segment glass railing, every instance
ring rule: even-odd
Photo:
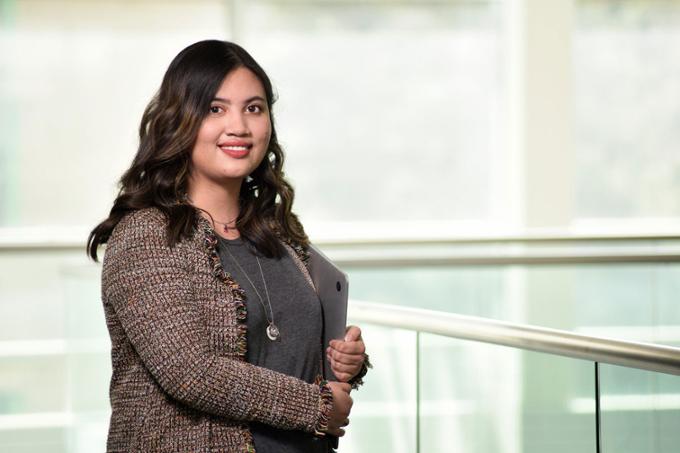
[[[324,243],[321,248],[350,274],[350,293],[353,298],[552,328],[590,336],[601,336],[680,346],[680,315],[675,298],[680,286],[680,255],[675,252],[680,241],[671,237],[566,240],[546,237],[472,240]],[[593,361],[577,359],[360,322],[375,366],[362,389],[354,393],[355,403],[349,432],[341,441],[339,453],[441,451],[521,453],[592,451],[596,441]],[[81,243],[0,241],[0,451],[29,453],[45,451],[71,453],[104,451],[109,412],[108,389],[110,374],[109,345],[99,292],[99,266],[86,261]],[[650,453],[676,451],[680,443],[672,426],[678,419],[680,389],[674,376],[611,365],[600,365],[600,441],[604,451],[632,451]]]
[[[627,453],[640,452],[680,452],[680,380],[675,376],[641,370],[605,365],[600,365],[600,391],[601,437],[602,451]]]
[[[407,378],[396,376],[382,376],[382,384],[391,383],[393,390],[413,385],[404,381],[415,380],[415,392],[405,392],[408,397],[402,406],[409,408],[414,419],[402,421],[411,429],[393,432],[397,438],[356,439],[353,431],[347,440],[359,444],[372,443],[382,451],[381,441],[391,445],[386,451],[542,452],[620,452],[676,452],[680,446],[680,434],[673,423],[677,422],[680,397],[680,348],[582,335],[569,332],[438,312],[358,302],[353,302],[350,316],[356,322],[365,326],[381,326],[377,331],[369,327],[366,339],[382,338],[387,344],[391,342],[385,328],[401,329],[400,340],[414,344],[411,348],[397,347],[391,358],[411,362],[413,373]],[[358,423],[373,424],[368,415],[360,412]],[[376,363],[385,364],[385,351],[379,349]],[[395,395],[387,393],[382,402],[386,407]],[[629,442],[621,439],[636,437]]]

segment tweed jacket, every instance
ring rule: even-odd
[[[157,208],[146,208],[129,213],[115,227],[108,241],[102,268],[102,298],[112,346],[112,376],[110,386],[111,417],[106,452],[254,452],[248,421],[259,421],[275,427],[313,432],[326,427],[332,404],[331,390],[326,383],[312,384],[246,362],[246,307],[243,301],[243,290],[222,268],[217,251],[217,238],[209,223],[200,217],[191,238],[180,241],[172,248],[167,245],[165,216]],[[285,246],[311,284],[299,250]]]

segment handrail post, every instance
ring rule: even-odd
[[[595,429],[596,445],[596,453],[602,453],[601,425],[601,415],[600,392],[600,381],[599,366],[599,362],[594,362],[595,368],[595,421],[596,425]]]
[[[421,371],[420,362],[420,331],[416,331],[416,453],[420,453],[420,434],[421,404],[421,393],[420,388],[421,382],[420,369]]]

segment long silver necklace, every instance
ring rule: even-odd
[[[271,321],[267,313],[267,308],[264,303],[264,301],[259,292],[248,275],[238,262],[230,250],[229,244],[225,242],[226,247],[225,247],[231,258],[239,269],[247,279],[257,295],[263,308],[268,324],[266,331],[266,335],[270,340],[275,341],[280,337],[280,332],[274,321],[274,315],[266,282],[261,265],[260,261],[256,253],[255,256],[263,283],[271,316]]]

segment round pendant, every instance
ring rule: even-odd
[[[268,326],[266,330],[267,336],[270,340],[274,341],[278,339],[280,335],[279,329],[278,329],[273,323]]]

